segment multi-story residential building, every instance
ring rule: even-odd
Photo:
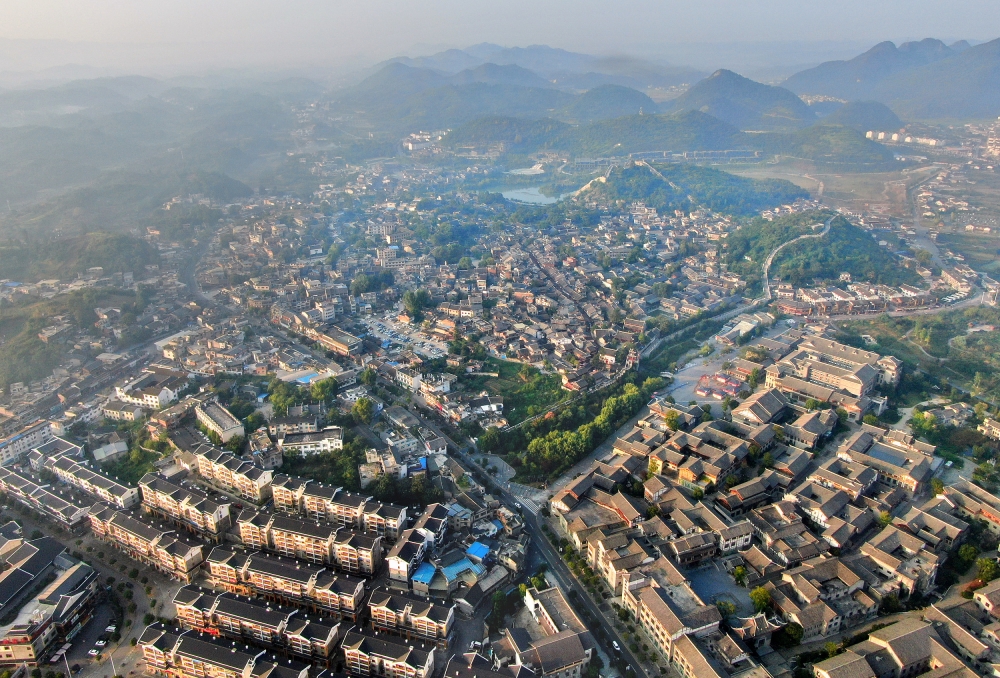
[[[0,639],[0,666],[30,665],[37,667],[57,643],[66,641],[78,627],[90,620],[101,587],[99,574],[89,565],[70,557],[64,552],[65,547],[48,537],[23,544],[6,558],[9,568],[0,580],[7,597],[3,607],[5,614],[16,613],[17,607],[24,599],[24,593],[35,589],[36,581],[54,572],[54,579],[22,608],[13,623],[5,627],[5,632]]]
[[[4,492],[8,497],[29,508],[38,511],[66,527],[74,528],[84,522],[89,522],[89,512],[92,505],[89,501],[84,503],[61,493],[57,494],[47,486],[39,485],[26,476],[5,468],[0,468],[0,492]]]
[[[51,440],[54,436],[50,422],[43,420],[24,427],[11,434],[0,439],[0,464],[5,466],[20,459],[32,449],[44,444]]]
[[[290,660],[267,661],[267,650],[231,641],[227,642],[210,640],[203,634],[175,629],[161,623],[157,623],[146,628],[139,638],[138,644],[141,649],[147,672],[165,678],[266,678],[309,678],[308,664]]]
[[[205,592],[201,587],[187,586],[179,590],[173,600],[181,628],[218,634],[226,638],[248,642],[290,654],[299,660],[330,666],[336,655],[336,645],[340,638],[340,622],[311,620],[294,608],[276,608],[264,601],[250,597],[243,597],[230,593]]]
[[[749,518],[754,533],[758,538],[763,549],[770,558],[785,566],[793,566],[804,560],[812,558],[829,550],[830,546],[826,541],[816,538],[804,523],[801,515],[797,512],[795,502],[783,501],[770,505],[757,508],[750,513]]]
[[[343,448],[343,431],[341,427],[329,426],[317,432],[288,433],[278,435],[277,444],[285,453],[295,451],[307,455],[325,453],[338,450]]]
[[[177,400],[178,394],[188,382],[188,374],[158,366],[150,366],[144,370],[140,376],[126,383],[115,388],[115,396],[118,401],[150,410],[158,410]]]
[[[295,433],[314,433],[319,431],[319,418],[315,415],[302,415],[298,416],[274,417],[268,423],[268,431],[271,435],[276,437],[282,434]]]
[[[337,524],[315,523],[279,514],[244,512],[236,523],[244,545],[250,548],[272,551],[283,556],[334,566],[343,571],[359,575],[374,576],[382,562],[382,538],[377,535],[361,533]]]
[[[806,479],[810,482],[845,493],[853,501],[857,501],[861,496],[869,493],[875,485],[878,478],[878,471],[863,464],[839,457],[834,457],[823,464]]]
[[[118,400],[111,400],[102,406],[101,411],[103,416],[107,419],[114,421],[122,421],[135,422],[142,418],[144,411],[142,407],[133,403],[125,403]]]
[[[996,440],[1000,440],[1000,422],[988,417],[984,418],[982,425],[977,426],[977,430],[990,438]]]
[[[376,534],[383,537],[390,542],[394,542],[406,527],[407,519],[406,507],[378,502],[367,502],[364,507],[363,518],[365,532]]]
[[[390,579],[398,585],[403,584],[408,585],[417,567],[422,563],[426,553],[433,543],[423,531],[415,529],[405,530],[387,554],[386,559]]]
[[[589,666],[595,650],[592,636],[587,628],[572,609],[560,590],[552,587],[540,591],[531,586],[525,594],[525,606],[540,629],[542,636],[526,643],[512,642],[518,663],[526,666],[539,676],[548,677],[581,678]],[[508,639],[513,640],[508,628]]]
[[[197,489],[177,484],[158,474],[148,473],[140,480],[139,485],[142,492],[142,506],[148,512],[175,523],[207,538],[218,541],[231,526],[231,504],[227,502],[217,502],[208,498],[206,494]]]
[[[398,643],[386,637],[373,635],[366,632],[351,631],[346,634],[342,645],[347,673],[353,678],[429,678],[433,675],[436,659],[434,646],[419,647],[405,643]]]
[[[173,530],[165,530],[138,519],[130,513],[102,504],[95,504],[90,511],[91,528],[95,536],[119,549],[135,560],[182,581],[191,582],[204,559],[203,545],[185,540],[176,536]]]
[[[415,640],[426,643],[434,644],[442,650],[447,649],[451,639],[455,617],[455,605],[446,606],[438,605],[427,599],[409,594],[392,593],[387,589],[375,589],[369,597],[368,610],[372,630],[377,633],[388,633],[405,637],[407,641]]]
[[[936,504],[939,510],[943,510],[946,505],[959,516],[968,520],[983,520],[994,534],[1000,534],[1000,498],[980,487],[968,481],[960,480],[947,486],[944,495],[936,498]]]
[[[210,401],[196,406],[195,411],[197,420],[210,431],[216,434],[223,443],[229,442],[233,437],[245,435],[245,430],[241,421],[234,416],[224,407],[218,403]]]
[[[376,534],[391,542],[398,539],[407,524],[407,515],[405,507],[373,501],[372,496],[347,492],[341,488],[299,478],[279,474],[274,477],[272,488],[275,509],[287,513],[302,514],[311,520],[331,522],[343,526]]]
[[[65,456],[47,459],[43,465],[45,469],[50,471],[63,482],[76,487],[94,496],[100,501],[106,502],[122,509],[127,509],[133,507],[141,501],[139,488],[126,486]]]
[[[221,547],[215,547],[206,560],[210,581],[215,588],[246,595],[254,595],[281,603],[305,608],[325,616],[356,621],[364,608],[364,580],[350,575],[334,573],[326,568],[257,552],[237,552]]]
[[[193,452],[197,472],[200,476],[227,491],[237,493],[243,498],[258,504],[262,503],[271,497],[271,484],[274,476],[273,471],[264,469],[257,465],[239,458],[231,452],[219,449],[209,445],[200,445]]]

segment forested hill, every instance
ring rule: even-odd
[[[836,281],[842,272],[850,273],[853,280],[892,285],[919,282],[919,277],[915,271],[904,267],[898,257],[889,252],[865,231],[851,224],[841,216],[834,216],[829,233],[821,238],[806,239],[781,251],[772,263],[771,276],[799,285],[825,280]],[[759,279],[765,258],[778,246],[800,235],[815,232],[812,226],[823,223],[834,214],[825,210],[790,215],[770,221],[758,218],[729,234],[724,243],[724,259],[730,270],[753,279]]]
[[[659,177],[646,166],[635,165],[613,170],[604,183],[594,182],[590,195],[627,202],[642,201],[662,212],[677,209],[688,210],[697,207],[705,207],[717,212],[741,216],[751,216],[778,205],[792,202],[810,195],[803,189],[785,180],[754,180],[733,175],[723,171],[694,165],[656,165],[656,169],[664,178]]]
[[[22,282],[33,282],[45,278],[70,279],[92,267],[102,266],[106,274],[121,272],[135,272],[137,279],[141,278],[145,265],[159,263],[160,258],[157,249],[143,240],[129,235],[94,232],[83,236],[54,240],[47,239],[28,242],[9,242],[0,246],[0,270],[5,278]]]

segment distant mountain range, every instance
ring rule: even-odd
[[[690,68],[661,64],[625,56],[602,57],[572,52],[543,45],[507,48],[487,42],[464,49],[452,49],[429,56],[412,58],[406,57],[396,58],[375,67],[380,68],[386,63],[399,63],[414,67],[430,69],[446,74],[455,74],[487,64],[521,67],[538,74],[554,86],[575,89],[589,89],[604,84],[614,84],[640,89],[652,87],[667,87],[694,82],[704,77],[704,73]]]
[[[667,109],[675,111],[688,110],[700,110],[741,129],[760,130],[786,129],[804,127],[816,121],[816,115],[802,99],[788,89],[758,83],[728,70],[719,70],[694,85],[683,94],[668,103]]]
[[[850,100],[872,100],[888,105],[892,110],[908,119],[951,119],[993,118],[1000,114],[1000,39],[973,46],[964,41],[947,45],[939,40],[927,39],[898,46],[890,42],[880,43],[861,55],[846,61],[831,61],[793,75],[784,82],[783,86],[798,94],[825,95]]]

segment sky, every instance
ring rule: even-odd
[[[759,65],[768,60],[814,62],[829,58],[850,56],[879,41],[925,38],[991,40],[1000,34],[1000,2],[993,0],[720,0],[354,0],[4,0],[0,5],[0,70],[28,70],[74,63],[121,69],[263,66],[286,68],[317,65],[356,67],[394,56],[426,53],[488,41],[508,46],[543,44],[596,54],[628,54],[706,68],[737,66],[741,58]]]

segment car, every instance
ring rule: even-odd
[[[108,633],[114,633],[117,631],[117,627],[115,624],[111,624],[105,628],[105,632]]]
[[[516,509],[520,510],[522,507],[522,506],[519,502],[518,504],[516,501],[514,505]]]
[[[99,640],[95,642],[95,647],[103,647],[107,645],[107,640],[101,639],[100,639]]]
[[[615,653],[620,653],[621,649],[617,641],[612,641],[612,646]]]
[[[88,655],[92,657],[96,657],[99,655],[99,651],[96,649],[94,649],[93,648],[88,651]]]

